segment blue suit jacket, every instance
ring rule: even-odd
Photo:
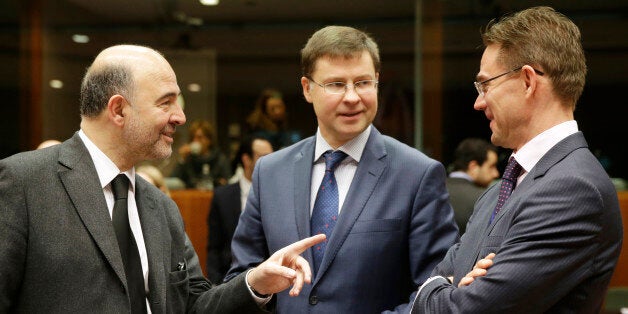
[[[306,284],[299,297],[290,297],[287,291],[277,295],[276,310],[280,313],[377,313],[387,310],[407,311],[407,305],[413,292],[428,276],[430,272],[457,238],[457,232],[445,185],[445,169],[440,163],[427,157],[417,150],[381,134],[373,127],[333,232],[320,267],[311,285]],[[232,244],[234,262],[227,279],[261,262],[277,250],[300,239],[310,236],[310,189],[316,137],[310,137],[294,145],[260,159],[255,167],[252,189],[236,230]],[[312,266],[312,254],[310,249],[302,254]]]
[[[454,276],[454,286],[440,278],[423,286],[412,313],[598,313],[604,299],[606,289],[616,265],[622,243],[622,226],[616,191],[605,171],[588,149],[583,134],[579,132],[561,141],[548,151],[515,189],[491,225],[487,225],[498,198],[499,184],[494,185],[479,199],[460,244],[453,247],[434,271],[434,275]],[[486,276],[477,279],[467,287],[453,288],[470,271],[477,260],[491,252],[496,253],[493,266],[489,268]]]

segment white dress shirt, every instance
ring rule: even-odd
[[[338,165],[334,172],[335,177],[337,182],[339,198],[339,207],[338,212],[340,213],[361,157],[369,137],[371,129],[370,125],[365,130],[353,139],[338,148],[338,150],[345,152],[348,156]],[[310,215],[312,212],[317,194],[325,172],[325,163],[322,155],[328,150],[334,150],[322,136],[318,128],[316,135],[316,143],[314,155],[314,165],[312,171],[311,182]]]
[[[121,172],[113,162],[88,138],[82,130],[78,132],[81,139],[87,148],[94,163],[105,197],[110,216],[111,218],[115,201],[113,193],[110,183],[117,175],[121,173],[125,174],[129,180],[128,209],[129,223],[139,250],[144,281],[145,290],[148,296],[148,262],[146,249],[142,231],[134,192],[135,188],[135,169],[133,168],[125,172]],[[146,302],[148,313],[151,313],[150,309],[150,305],[147,298]]]
[[[245,206],[252,183],[252,182],[245,177],[246,176],[241,176],[240,180],[237,182],[239,182],[240,192],[241,205],[241,209],[243,212]]]

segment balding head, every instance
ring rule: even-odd
[[[176,126],[185,124],[185,115],[176,98],[180,92],[173,69],[162,55],[156,51],[147,47],[128,45],[118,45],[103,50],[88,69],[81,87],[81,128],[94,144],[102,151],[122,170],[128,169],[139,162],[146,160],[161,159],[168,157],[172,151],[171,147]]]
[[[153,69],[166,67],[171,70],[170,66],[164,57],[158,52],[148,47],[133,45],[117,45],[105,49],[99,53],[92,64],[88,69],[81,85],[80,106],[80,112],[82,117],[96,117],[105,109],[110,98],[114,95],[121,95],[128,99],[133,99],[134,88],[138,78],[144,75],[150,75]]]

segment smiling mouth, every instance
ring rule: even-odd
[[[352,113],[342,113],[339,115],[343,116],[348,117],[353,117],[358,115],[362,112],[356,112]]]

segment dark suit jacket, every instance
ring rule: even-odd
[[[446,181],[446,184],[449,195],[449,199],[454,212],[454,216],[461,235],[465,232],[467,223],[473,212],[475,202],[486,189],[477,185],[474,183],[464,178],[448,177]]]
[[[277,294],[276,307],[278,313],[377,313],[387,310],[405,311],[414,291],[428,276],[432,269],[457,238],[457,230],[447,198],[444,167],[438,162],[429,158],[417,150],[381,134],[373,127],[332,234],[328,241],[327,249],[312,284],[306,284],[298,297],[290,297],[287,292]],[[234,266],[227,277],[244,271],[251,266],[256,265],[284,246],[311,235],[310,226],[310,191],[315,143],[315,137],[311,137],[294,145],[259,159],[254,171],[252,188],[245,209],[241,215],[233,240]],[[301,255],[312,265],[311,249]]]
[[[128,313],[130,309],[123,266],[103,192],[92,160],[79,135],[75,135],[64,143],[46,149],[21,153],[0,161],[0,304],[0,312],[57,313],[82,313],[91,312],[114,313]],[[178,313],[200,311],[209,311],[214,313],[260,311],[247,290],[243,277],[231,283],[210,289],[210,285],[202,275],[197,256],[184,230],[183,222],[175,203],[152,185],[137,176],[136,183],[136,199],[148,256],[149,270],[149,299],[152,313]],[[177,270],[180,262],[186,263],[187,270]]]
[[[607,287],[617,262],[622,242],[622,225],[616,191],[605,171],[589,150],[582,133],[578,132],[561,141],[546,153],[515,189],[491,225],[487,225],[498,198],[499,184],[494,185],[478,200],[475,211],[459,244],[451,248],[442,262],[435,268],[433,275],[454,276],[454,286],[439,278],[424,286],[414,305],[414,313],[598,313],[602,305]],[[462,277],[471,270],[477,260],[492,252],[496,253],[493,266],[489,268],[486,276],[478,278],[467,287],[455,288]]]
[[[231,262],[231,242],[241,211],[241,199],[240,195],[241,191],[239,182],[219,187],[214,190],[210,212],[208,219],[209,232],[208,236],[207,259],[206,272],[211,282],[216,283],[220,283],[229,269]]]

